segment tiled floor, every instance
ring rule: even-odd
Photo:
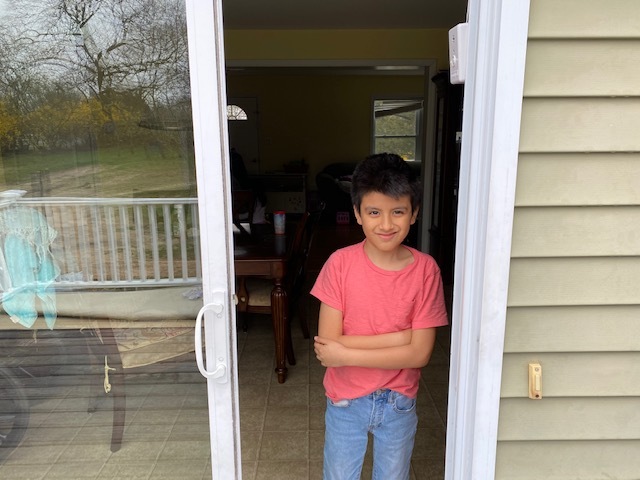
[[[122,448],[115,453],[109,450],[112,421],[112,399],[104,394],[96,412],[86,412],[90,399],[89,380],[99,374],[89,363],[76,337],[78,349],[69,348],[70,340],[65,340],[66,355],[72,359],[43,376],[23,379],[30,398],[30,423],[21,445],[0,464],[0,476],[3,480],[24,479],[210,479],[211,474],[208,438],[206,383],[197,371],[193,357],[157,372],[127,373],[127,414]],[[248,317],[248,330],[238,332],[239,379],[243,480],[321,479],[324,400],[322,384],[323,369],[313,355],[311,340],[304,339],[297,321],[293,325],[293,340],[297,364],[290,367],[287,382],[279,385],[274,370],[274,346],[269,316]],[[448,329],[440,329],[431,363],[424,369],[418,402],[419,425],[412,462],[412,479],[443,479],[449,348]],[[357,240],[358,233],[347,227],[316,236],[310,267],[310,278],[314,277],[327,255],[339,246]],[[307,303],[312,334],[317,331],[317,302],[311,298]],[[28,346],[46,364],[60,362],[60,356],[48,357],[41,342],[38,347]],[[362,478],[370,478],[370,454],[368,456]]]
[[[276,480],[321,479],[325,400],[322,380],[324,369],[316,360],[309,340],[304,340],[297,324],[293,326],[294,347],[298,364],[290,367],[287,382],[278,385],[276,376],[272,374],[274,361],[272,339],[268,318],[255,318],[250,319],[248,332],[240,334],[239,355],[240,401],[243,468],[243,478],[249,480]],[[418,398],[419,425],[412,462],[412,479],[443,479],[444,473],[445,418],[446,414],[448,367],[448,331],[441,328],[431,363],[424,370]],[[371,478],[371,458],[368,454],[362,478]],[[312,324],[312,334],[318,328]]]

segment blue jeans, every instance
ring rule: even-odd
[[[334,402],[328,399],[325,417],[326,428],[325,432],[323,480],[359,480],[367,447],[369,431],[373,437],[373,480],[405,480],[409,478],[410,463],[417,426],[416,401],[392,390],[378,390],[372,394],[359,398]]]

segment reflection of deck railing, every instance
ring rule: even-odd
[[[93,287],[147,287],[199,283],[201,279],[199,234],[196,198],[81,198],[47,197],[43,198],[19,198],[14,205],[34,208],[44,216],[48,224],[57,231],[57,236],[51,247],[51,251],[60,268],[61,273],[56,285],[73,287],[78,285]]]

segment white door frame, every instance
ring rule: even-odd
[[[233,247],[230,196],[230,173],[226,109],[226,94],[221,0],[206,1],[186,0],[194,143],[198,194],[203,293],[203,307],[196,323],[196,353],[200,369],[207,378],[211,448],[212,477],[216,479],[233,479],[242,477],[241,466],[237,373],[235,311],[231,286],[234,278]],[[198,341],[201,330],[198,326],[200,318],[204,318],[206,362],[202,362],[201,349]]]
[[[469,59],[465,91],[456,256],[456,280],[454,290],[446,472],[446,479],[494,478],[495,467],[502,361],[519,136],[529,7],[529,0],[469,0]],[[226,191],[228,165],[225,86],[221,4],[216,0],[213,11],[209,2],[187,0],[194,111],[194,137],[199,190],[206,197],[200,213],[202,245],[214,246],[207,251],[227,251],[227,268],[222,271],[212,270],[214,259],[203,250],[203,270],[210,273],[203,278],[205,304],[214,300],[211,291],[228,287],[233,276],[233,262],[229,260],[232,246],[231,234],[220,235],[230,214]],[[228,364],[228,382],[209,381],[213,478],[241,478],[235,349],[230,347],[236,339],[229,337],[231,341],[227,346]],[[225,320],[228,327],[234,323],[233,308],[225,308]],[[224,179],[218,190],[205,180],[217,176]],[[211,68],[211,45],[215,45],[216,64]],[[208,350],[207,361],[215,363],[214,352]],[[223,207],[219,210],[207,215],[207,208]],[[226,294],[227,306],[232,306],[231,296]],[[211,317],[204,320],[216,324]]]
[[[469,35],[469,56],[465,89],[461,159],[453,308],[446,464],[445,478],[449,480],[492,479],[495,473],[502,365],[518,153],[530,0],[469,0],[468,9]]]
[[[503,354],[517,165],[529,12],[529,0],[470,0],[468,10],[469,32],[469,56],[465,88],[456,251],[456,265],[454,286],[446,466],[445,479],[450,480],[485,479],[494,478],[495,474]]]

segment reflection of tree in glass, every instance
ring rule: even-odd
[[[15,0],[0,18],[0,123],[0,148],[4,150],[48,150],[65,148],[98,141],[103,145],[139,140],[141,135],[154,135],[137,127],[141,119],[160,118],[173,122],[190,118],[188,63],[184,2],[175,0]]]

